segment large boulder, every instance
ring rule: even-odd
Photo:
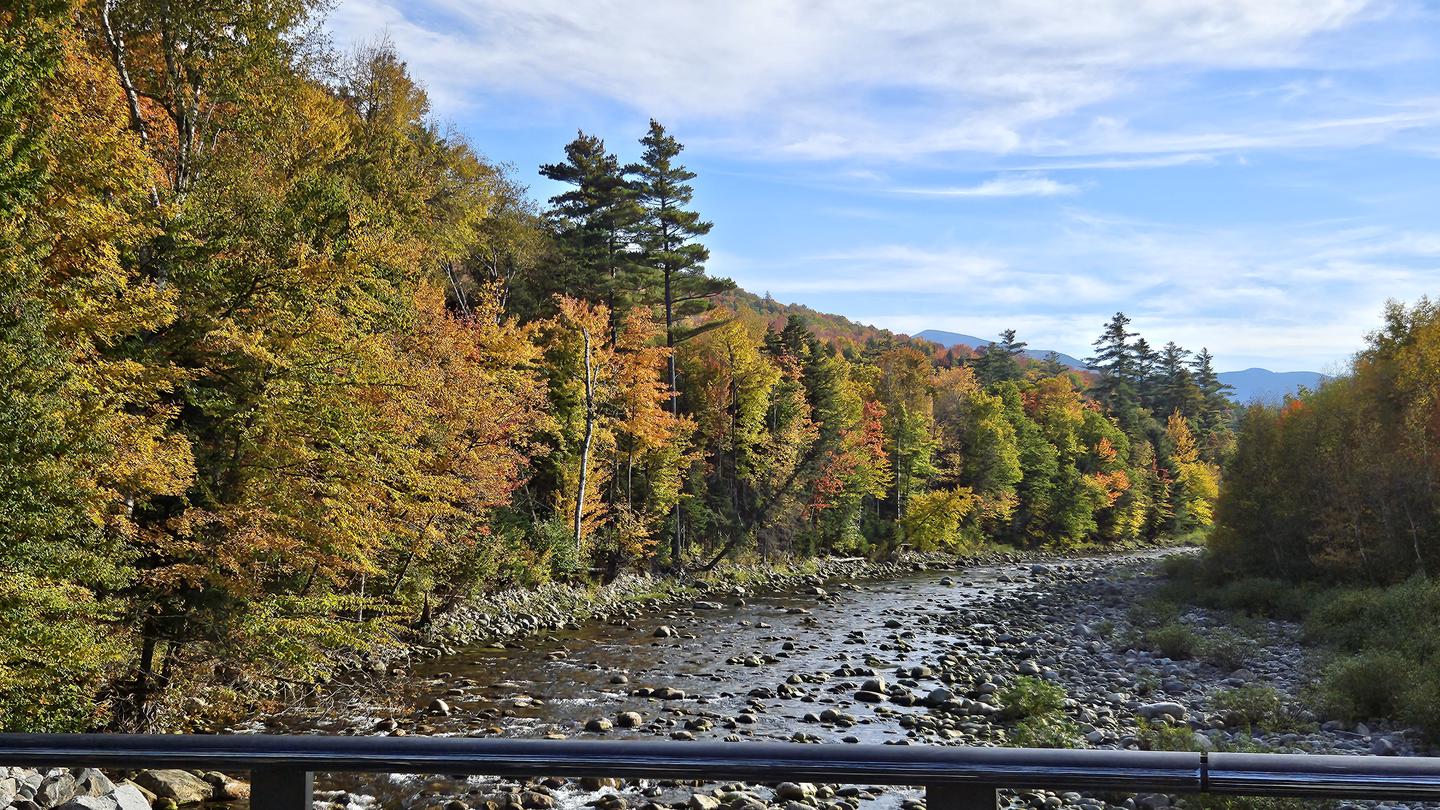
[[[143,770],[136,778],[136,783],[162,799],[171,799],[178,805],[196,804],[210,800],[215,792],[209,783],[187,771],[176,769]]]

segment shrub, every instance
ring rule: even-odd
[[[1218,629],[1210,633],[1199,641],[1197,650],[1199,657],[1224,669],[1233,670],[1244,666],[1255,657],[1258,651],[1256,643],[1250,638],[1228,629]]]
[[[1348,721],[1395,716],[1400,705],[1400,694],[1402,685],[1412,682],[1413,666],[1403,655],[1387,651],[1369,651],[1355,656],[1339,658],[1326,667],[1319,683],[1317,701],[1326,715]]]
[[[1052,714],[1027,718],[1016,725],[1010,736],[1010,740],[1015,746],[1030,748],[1075,748],[1079,746],[1080,731],[1078,727],[1070,720],[1062,715]]]
[[[1039,678],[1028,676],[1017,676],[998,693],[1001,709],[1001,717],[1005,720],[1012,721],[1061,715],[1067,694],[1062,687]]]
[[[1284,695],[1269,685],[1251,684],[1214,693],[1212,703],[1216,710],[1222,714],[1227,725],[1238,726],[1270,732],[1283,730],[1295,726],[1294,713]]]
[[[1144,638],[1149,647],[1166,657],[1176,659],[1185,659],[1193,657],[1199,645],[1199,639],[1193,630],[1177,620],[1169,622],[1146,632]]]

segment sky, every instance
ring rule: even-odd
[[[861,3],[808,0],[340,0],[326,23],[337,48],[388,38],[431,95],[433,114],[494,161],[508,163],[541,201],[560,190],[536,173],[580,130],[600,136],[625,161],[637,159],[649,118],[657,119],[686,146],[682,161],[697,173],[695,207],[712,222],[709,269],[751,290],[909,334],[931,328],[991,337],[1010,327],[1033,346],[1083,357],[1111,314],[1123,310],[1150,343],[1210,348],[1222,369],[1339,371],[1377,325],[1384,301],[1440,293],[1440,6],[1404,0],[891,0]]]

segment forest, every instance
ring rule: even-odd
[[[426,95],[385,42],[338,55],[325,44],[310,0],[184,4],[23,0],[0,14],[0,449],[0,731],[167,728],[195,706],[183,702],[194,685],[258,677],[302,681],[325,677],[339,651],[394,637],[474,594],[559,579],[600,583],[630,570],[686,572],[730,560],[892,554],[902,549],[962,552],[995,542],[1027,548],[1115,547],[1203,530],[1211,524],[1221,465],[1234,450],[1230,405],[1207,352],[1151,346],[1117,313],[1096,341],[1091,371],[1022,358],[1016,333],[976,353],[946,349],[749,294],[706,272],[708,222],[696,208],[680,142],[657,121],[619,151],[582,132],[537,173],[566,189],[544,202],[530,198],[526,172],[492,161],[431,115]],[[1375,395],[1373,385],[1408,384],[1427,351],[1397,332],[1369,351],[1361,376],[1280,413],[1245,412],[1237,476],[1264,476],[1260,447],[1314,454],[1321,435],[1378,464],[1391,451],[1430,460],[1428,409]],[[1313,514],[1335,547],[1308,557],[1316,567],[1403,559],[1434,489],[1425,479],[1327,478],[1347,493]],[[1387,506],[1384,537],[1349,534],[1374,503]],[[1226,532],[1250,532],[1245,504],[1233,498],[1220,506]],[[1435,318],[1429,307],[1394,315],[1407,336]],[[1315,484],[1273,479],[1275,486],[1315,495]],[[1346,428],[1352,418],[1379,432],[1372,442]]]

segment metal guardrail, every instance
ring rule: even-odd
[[[255,810],[310,810],[314,772],[369,772],[520,777],[534,776],[779,781],[924,786],[932,810],[993,810],[1000,788],[1041,788],[1101,792],[1221,793],[1242,795],[1440,801],[1440,758],[1155,752],[914,746],[642,741],[567,741],[511,739],[241,735],[46,735],[0,734],[0,765],[136,768],[197,768],[251,773],[251,807]]]

